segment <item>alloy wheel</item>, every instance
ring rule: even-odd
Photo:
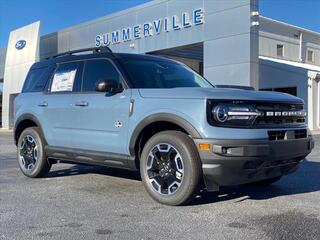
[[[38,146],[37,142],[34,137],[30,135],[26,135],[22,140],[20,145],[19,148],[19,154],[20,164],[23,168],[24,170],[28,171],[32,171],[34,168],[38,159]]]
[[[178,150],[171,145],[167,143],[160,143],[153,147],[149,153],[146,167],[148,179],[153,188],[153,190],[157,192],[162,195],[171,195],[175,193],[180,187],[183,181],[184,171],[183,160]]]

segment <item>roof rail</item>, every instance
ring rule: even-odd
[[[47,59],[55,58],[68,55],[72,55],[76,53],[86,52],[88,51],[92,51],[92,53],[112,53],[112,51],[109,47],[105,46],[96,48],[98,47],[81,49],[70,51],[62,53],[46,58]]]

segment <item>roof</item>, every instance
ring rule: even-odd
[[[319,72],[320,75],[320,66],[317,66],[305,63],[291,61],[280,59],[273,58],[261,56],[259,56],[259,59],[266,60],[270,61],[284,64],[296,67],[298,67],[313,71]]]
[[[163,57],[159,56],[141,54],[125,53],[119,53],[101,52],[101,53],[79,54],[68,54],[50,58],[48,59],[41,60],[38,62],[34,64],[32,68],[46,67],[52,64],[73,61],[91,59],[99,58],[103,57],[111,59],[128,60],[146,60],[163,61],[177,63],[177,61]]]
[[[260,16],[260,19],[268,21],[274,23],[286,26],[287,27],[293,28],[299,31],[308,33],[314,35],[318,37],[320,37],[320,33],[315,31],[310,30],[305,28],[299,27],[295,25],[290,24],[280,21],[266,17],[262,16]]]

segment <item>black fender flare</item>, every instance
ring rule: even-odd
[[[201,138],[200,134],[194,126],[189,122],[181,117],[174,114],[168,113],[157,113],[148,116],[141,121],[136,127],[131,136],[129,144],[129,151],[131,156],[135,156],[135,145],[138,138],[140,134],[146,126],[147,126],[153,123],[163,121],[172,123],[177,125],[184,129],[192,138]]]
[[[28,120],[32,121],[37,125],[41,132],[43,139],[44,137],[45,143],[47,143],[43,133],[42,126],[40,123],[40,122],[37,117],[32,114],[28,113],[25,113],[18,117],[18,118],[15,123],[14,128],[13,135],[14,137],[14,141],[17,146],[17,133],[16,131],[20,123],[26,120]]]

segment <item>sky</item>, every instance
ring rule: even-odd
[[[151,0],[0,0],[0,48],[6,47],[10,31],[39,20],[41,21],[41,35],[49,33],[109,14],[115,12],[150,1]],[[315,31],[320,32],[320,0],[260,0],[260,15],[272,18]],[[210,0],[213,1],[232,1],[230,0]],[[183,0],[186,1],[193,1],[191,0]]]

